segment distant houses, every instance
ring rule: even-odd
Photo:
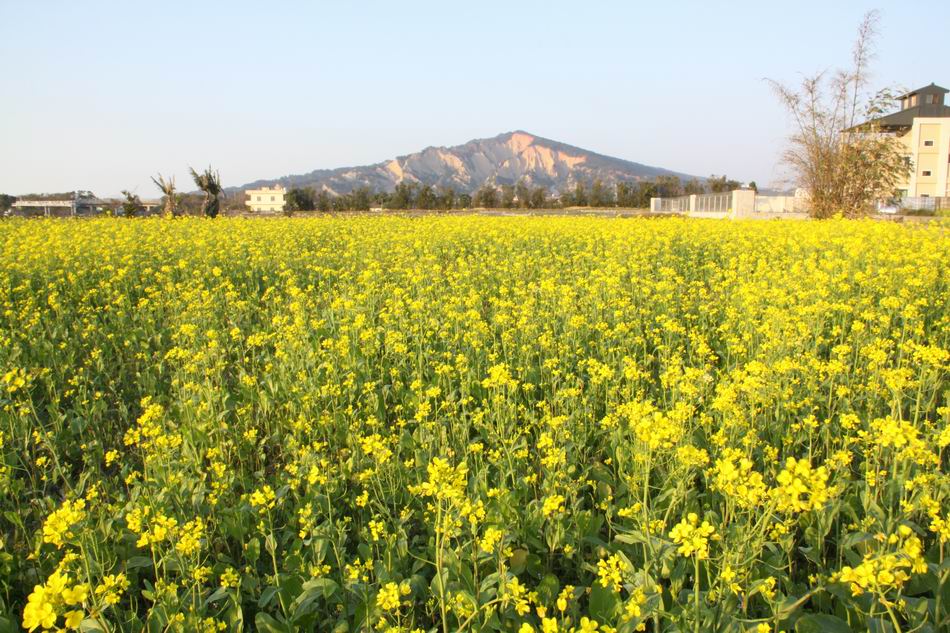
[[[79,191],[56,194],[37,194],[21,196],[11,205],[10,214],[24,216],[61,217],[93,215],[109,212],[113,212],[121,207],[122,201],[114,199],[103,199],[99,198],[89,191]],[[162,200],[140,200],[141,210],[140,215],[148,215],[161,211]]]
[[[246,199],[245,204],[252,213],[280,213],[284,211],[286,202],[285,199],[287,192],[286,188],[277,185],[273,187],[264,186],[258,189],[249,189],[245,191]]]

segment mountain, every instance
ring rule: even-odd
[[[589,183],[596,179],[609,183],[650,179],[664,174],[689,179],[693,176],[603,155],[521,131],[514,131],[486,139],[478,139],[453,147],[430,147],[418,152],[368,166],[321,170],[274,179],[258,180],[230,190],[235,191],[279,184],[288,187],[312,187],[338,194],[346,193],[364,185],[375,191],[392,191],[399,182],[406,181],[437,186],[453,187],[456,191],[472,193],[487,182],[497,185],[513,184],[523,178],[531,187],[544,187],[552,192],[562,191],[580,182]]]

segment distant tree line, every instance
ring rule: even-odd
[[[286,195],[286,213],[290,214],[300,211],[364,211],[377,207],[393,210],[445,210],[475,208],[529,209],[583,207],[649,208],[651,197],[672,197],[695,194],[727,192],[741,187],[741,182],[722,176],[711,176],[704,181],[692,179],[685,182],[677,176],[663,175],[650,180],[609,184],[599,179],[586,183],[581,182],[551,198],[547,189],[539,186],[531,187],[523,179],[514,184],[485,184],[473,194],[458,192],[453,187],[438,187],[412,182],[400,182],[392,192],[376,192],[364,186],[342,195],[334,195],[325,190],[318,191],[312,187],[290,188]],[[755,183],[750,183],[750,188],[755,188]]]
[[[435,186],[412,182],[400,182],[392,192],[378,192],[364,186],[340,195],[309,187],[290,188],[285,196],[285,213],[289,215],[296,212],[367,211],[374,207],[392,210],[445,210],[476,208],[529,209],[585,207],[600,208],[649,208],[651,197],[674,197],[684,195],[725,192],[739,188],[742,184],[725,176],[711,176],[703,181],[696,179],[684,181],[677,176],[661,175],[649,180],[609,184],[598,178],[588,183],[580,182],[552,197],[545,187],[531,186],[523,179],[514,184],[485,184],[473,194],[458,192],[453,187]],[[221,212],[243,212],[246,208],[243,192],[228,194],[222,188],[219,173],[209,168],[201,172],[190,168],[190,174],[201,193],[178,193],[173,179],[165,179],[160,174],[152,180],[162,193],[162,210],[167,216],[200,215],[215,217]],[[123,190],[124,199],[107,208],[107,212],[133,217],[142,213],[144,206],[137,195]],[[6,212],[18,198],[0,193],[0,212]]]
[[[0,194],[0,214],[6,213],[12,208],[13,204],[17,201],[17,197],[12,195],[4,194]]]

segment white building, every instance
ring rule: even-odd
[[[285,197],[287,190],[279,185],[272,187],[264,187],[257,189],[250,189],[245,191],[247,198],[245,203],[250,211],[258,213],[279,213],[283,211],[285,207]]]

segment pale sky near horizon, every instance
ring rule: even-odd
[[[701,176],[720,174],[766,186],[782,177],[779,157],[790,123],[763,78],[794,82],[804,74],[848,65],[856,29],[865,11],[877,7],[882,15],[872,83],[912,89],[934,82],[950,88],[950,54],[947,49],[950,2],[731,2],[723,8],[708,2],[452,2],[361,2],[129,1],[0,0],[0,192],[18,194],[89,189],[104,197],[129,188],[144,198],[159,197],[150,175],[175,175],[181,189],[191,190],[186,167],[214,165],[227,187],[322,168],[370,164],[431,146],[449,146],[518,129],[611,156]]]

